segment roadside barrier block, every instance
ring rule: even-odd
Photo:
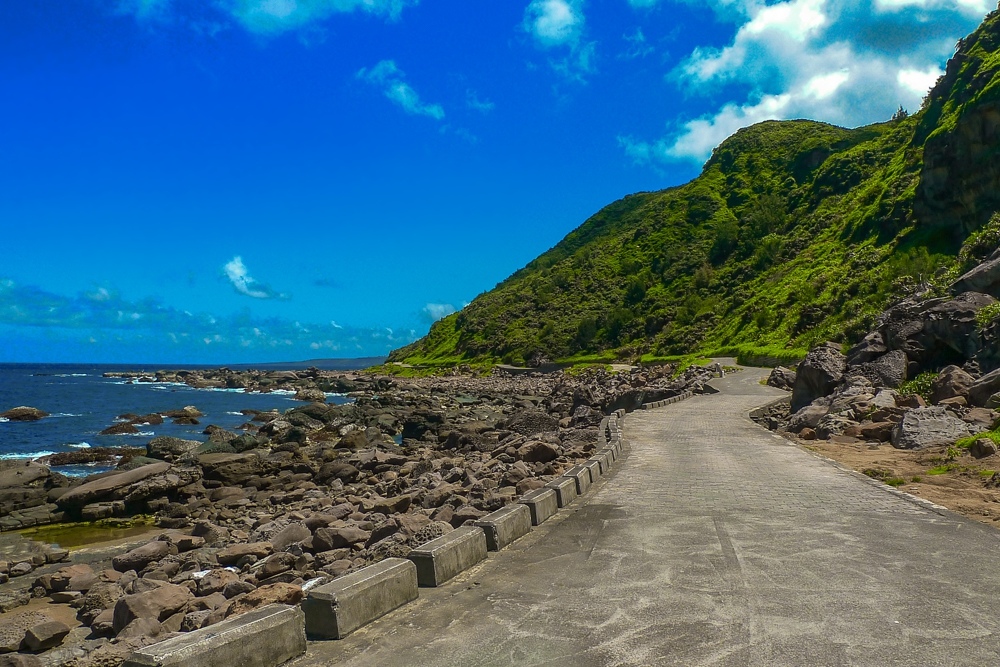
[[[598,455],[605,455],[609,460],[609,464],[613,465],[618,458],[618,454],[614,443],[602,449],[597,452]]]
[[[602,476],[601,462],[592,458],[581,464],[590,471],[592,481],[595,482]]]
[[[532,523],[530,509],[522,504],[514,503],[493,512],[475,521],[474,525],[484,529],[488,551],[498,551],[530,532]]]
[[[577,465],[566,471],[563,476],[574,479],[578,496],[585,494],[589,489],[592,483],[592,480],[589,469],[581,465]]]
[[[585,465],[595,462],[598,464],[599,472],[602,476],[610,472],[610,466],[605,456],[598,454],[590,456]]]
[[[342,639],[350,633],[418,597],[417,571],[413,561],[396,558],[390,558],[347,575],[312,590],[302,604],[305,620],[306,633],[309,637],[321,639]]]
[[[556,479],[546,484],[546,488],[553,489],[556,493],[559,508],[565,507],[573,502],[577,496],[577,484],[575,478],[563,476]]]
[[[435,587],[443,584],[463,571],[485,559],[487,555],[487,542],[484,530],[477,526],[464,526],[426,543],[411,551],[408,558],[416,565],[418,584],[425,587]]]
[[[521,497],[517,502],[528,507],[530,511],[531,521],[532,525],[538,526],[552,516],[558,511],[558,498],[555,490],[548,488],[541,488],[530,492]]]
[[[124,663],[124,667],[216,667],[220,665],[238,665],[242,667],[274,667],[305,653],[306,639],[303,611],[297,607],[278,604],[271,604],[210,626],[147,646],[132,653]]]

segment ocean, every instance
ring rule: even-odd
[[[155,436],[172,436],[206,442],[208,436],[202,433],[210,423],[231,431],[250,420],[240,410],[286,410],[302,403],[293,399],[290,392],[246,393],[241,390],[197,389],[174,383],[129,383],[122,379],[102,377],[105,372],[142,370],[153,371],[158,369],[134,366],[97,365],[0,364],[0,412],[22,405],[42,409],[52,416],[33,422],[16,422],[0,419],[0,459],[33,459],[55,453],[90,447],[142,447]],[[140,434],[101,436],[99,432],[114,424],[118,415],[129,413],[142,415],[179,409],[192,404],[205,414],[198,425],[175,425],[167,418],[162,425],[139,425]],[[54,467],[61,473],[72,476],[83,476],[109,470],[113,465],[103,462],[98,464]],[[328,403],[344,403],[348,399],[335,395],[328,395]]]

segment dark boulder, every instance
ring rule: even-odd
[[[798,366],[795,383],[792,393],[791,401],[792,411],[796,412],[816,399],[828,395],[833,392],[837,385],[843,377],[846,365],[846,358],[840,351],[840,344],[828,342],[814,348]]]
[[[12,421],[36,421],[49,416],[49,413],[36,408],[25,406],[21,406],[10,409],[4,412],[0,413],[0,418]]]

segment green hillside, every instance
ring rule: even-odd
[[[601,210],[548,251],[459,312],[436,323],[426,338],[394,352],[390,360],[434,365],[473,361],[502,361],[516,364],[597,356],[633,359],[737,349],[793,356],[821,340],[850,340],[868,331],[886,304],[928,281],[940,288],[997,246],[1000,197],[1000,19],[995,11],[965,40],[919,112],[852,130],[806,120],[765,122],[740,131],[717,147],[698,178],[685,185],[657,192],[630,195]]]

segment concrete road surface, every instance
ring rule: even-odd
[[[713,383],[723,391],[626,417],[624,433],[631,450],[609,478],[588,496],[507,549],[440,589],[421,589],[420,599],[339,641],[315,642],[295,667],[318,665],[484,667],[488,666],[737,665],[1000,665],[1000,533],[992,528],[919,505],[802,450],[757,427],[746,418],[747,411],[782,394],[759,384],[766,372],[750,368]]]

